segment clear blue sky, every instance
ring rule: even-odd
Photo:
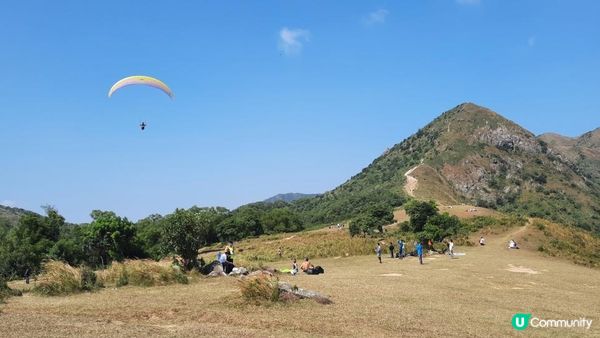
[[[52,204],[71,222],[88,222],[91,209],[111,210],[135,220],[152,213],[169,213],[177,207],[220,205],[231,208],[284,192],[322,192],[333,188],[361,170],[391,145],[398,143],[447,109],[467,100],[487,106],[536,133],[551,131],[574,136],[600,126],[600,1],[437,0],[403,1],[72,1],[8,1],[0,7],[0,145],[0,203],[40,211],[39,205]],[[156,75],[175,91],[174,101],[153,88],[127,87],[108,100],[106,93],[115,80],[134,74]],[[150,125],[144,133],[136,126],[143,119]]]

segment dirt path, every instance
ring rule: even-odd
[[[414,192],[416,189],[418,184],[418,180],[415,177],[411,176],[412,172],[421,166],[421,164],[420,164],[416,166],[407,171],[404,175],[406,178],[406,182],[404,186],[404,189],[409,196],[414,197],[415,197]]]
[[[511,239],[515,239],[520,234],[527,230],[529,225],[530,225],[531,221],[529,218],[527,222],[524,226],[520,227],[519,227],[515,230],[508,233],[504,236],[501,239],[499,244],[504,246],[507,247],[508,243]]]

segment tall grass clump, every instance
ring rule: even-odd
[[[184,284],[188,284],[188,278],[181,270],[165,264],[158,262],[143,260],[129,260],[122,263],[114,262],[108,269],[99,272],[99,278],[105,284],[112,284],[118,287],[127,285],[148,287],[152,286],[173,284],[177,283]]]
[[[280,290],[278,286],[278,279],[267,275],[259,275],[239,280],[238,285],[242,296],[246,301],[258,304],[269,302],[276,302],[280,300]]]
[[[88,268],[80,268],[73,267],[66,263],[54,260],[46,262],[43,266],[43,272],[39,277],[33,290],[37,294],[49,296],[65,295],[85,291],[90,291],[100,286],[97,280],[95,272]]]

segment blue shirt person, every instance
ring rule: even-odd
[[[416,247],[418,258],[419,256],[419,260],[420,264],[423,264],[423,259],[422,261],[423,255],[423,248],[421,243],[419,242]]]

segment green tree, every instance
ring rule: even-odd
[[[34,214],[27,214],[21,217],[18,224],[3,235],[2,245],[0,245],[0,274],[6,277],[13,276],[22,276],[28,269],[31,274],[39,271],[41,263],[48,255],[49,250],[59,238],[60,230],[64,223],[64,218],[53,208],[49,207],[45,207],[47,216],[41,216]]]
[[[218,236],[221,241],[231,241],[253,236],[257,236],[263,234],[263,228],[261,219],[265,212],[255,205],[249,205],[247,206],[243,206],[230,213],[217,227],[217,232]]]
[[[104,266],[114,260],[120,261],[126,258],[139,257],[140,251],[134,240],[136,233],[136,229],[133,223],[126,218],[118,217],[114,212],[108,211],[93,210],[91,214],[93,220],[89,225],[85,227],[85,245],[89,258],[89,263],[93,265],[100,265]]]
[[[419,232],[423,231],[425,225],[428,219],[433,216],[438,215],[438,209],[434,201],[422,201],[412,200],[406,203],[404,207],[408,216],[410,217],[410,223],[413,232]]]
[[[378,220],[369,214],[363,214],[356,217],[350,222],[349,229],[351,236],[354,236],[360,234],[373,234],[374,229],[378,227]]]
[[[214,208],[200,208],[194,207],[188,210],[182,209],[178,209],[172,214],[166,215],[162,234],[166,251],[180,255],[187,263],[185,268],[189,269],[197,264],[198,250],[202,247],[216,241],[217,239],[215,228],[218,223],[221,222],[225,215],[225,211]]]
[[[276,208],[278,209],[273,209],[265,213],[261,218],[261,222],[263,227],[264,233],[270,234],[274,233],[287,232],[292,232],[299,231],[303,229],[303,224],[298,214],[294,212],[288,208]]]
[[[59,240],[49,249],[49,256],[54,259],[63,261],[75,266],[86,262],[87,258],[85,247],[85,239],[84,234],[85,226],[79,225],[69,225],[65,224],[61,229]]]
[[[423,231],[418,234],[418,237],[422,240],[426,240],[430,239],[434,241],[440,241],[445,238],[458,234],[461,229],[462,225],[459,219],[455,216],[451,216],[447,213],[431,216],[428,220],[424,227]]]
[[[159,260],[164,256],[162,238],[163,228],[165,225],[165,218],[158,214],[154,214],[140,220],[136,224],[137,233],[136,234],[136,241],[143,251],[145,257],[149,257],[155,260]]]

